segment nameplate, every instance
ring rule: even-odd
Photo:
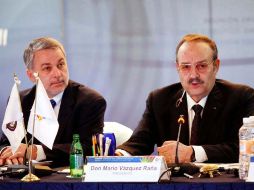
[[[101,157],[87,156],[87,165],[85,178],[85,182],[158,182],[160,175],[167,169],[164,157],[160,156],[131,156],[127,157],[115,156]]]

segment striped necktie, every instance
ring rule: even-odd
[[[50,99],[50,102],[53,108],[53,110],[56,105],[56,101],[54,99]]]

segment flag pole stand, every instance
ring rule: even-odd
[[[21,181],[26,182],[31,182],[40,181],[40,178],[39,178],[35,175],[31,173],[28,174],[21,179]]]
[[[33,161],[29,160],[29,173],[21,179],[21,181],[26,182],[33,182],[40,181],[40,178],[33,174],[32,171],[32,162]]]
[[[26,182],[33,182],[40,181],[40,178],[39,178],[35,175],[30,172],[28,174],[21,179],[21,181]]]
[[[34,139],[34,128],[36,113],[37,96],[38,80],[39,76],[38,78],[38,73],[34,73],[34,74],[36,81],[36,87],[35,100],[35,104],[33,121],[33,125],[32,134],[31,145],[29,157],[28,166],[28,170],[29,170],[27,175],[22,178],[21,181],[26,182],[33,182],[38,181],[41,179],[37,177],[37,176],[32,173],[32,163],[33,147],[32,149],[34,142],[33,143]]]

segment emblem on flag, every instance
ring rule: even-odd
[[[10,130],[10,131],[14,131],[16,129],[17,125],[17,121],[14,121],[6,124],[6,128]]]
[[[36,117],[39,121],[42,121],[43,119],[47,119],[46,118],[42,116],[37,114]]]

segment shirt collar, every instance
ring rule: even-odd
[[[188,93],[186,93],[187,99],[188,111],[190,111],[192,109],[193,105],[199,104],[200,105],[204,108],[206,103],[207,99],[208,96],[206,96],[199,101],[198,103],[193,100]]]
[[[57,106],[60,102],[62,98],[63,94],[63,92],[62,92],[58,94],[52,98],[50,99],[53,99],[56,103]]]

